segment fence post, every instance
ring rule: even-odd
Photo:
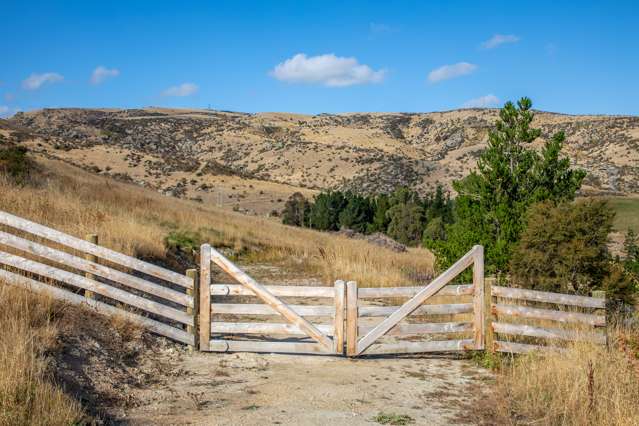
[[[485,349],[489,352],[494,353],[494,333],[492,324],[494,319],[494,316],[492,310],[492,286],[495,282],[495,278],[491,277],[484,279],[484,319],[485,323],[484,327],[485,335]]]
[[[480,244],[474,247],[475,251],[474,258],[473,267],[474,309],[474,350],[483,350],[485,347],[485,321],[484,319],[486,315],[485,309],[484,292],[484,248]]]
[[[357,282],[349,281],[347,284],[346,297],[347,295],[346,332],[346,338],[347,356],[352,357],[357,355],[358,325],[358,287]]]
[[[85,236],[85,240],[97,245],[98,243],[98,235],[94,234],[88,234]],[[86,254],[85,257],[86,260],[96,263],[98,260],[96,256],[90,254]],[[95,294],[88,290],[84,290],[84,296],[89,299],[95,299]],[[85,275],[86,279],[95,280],[95,276],[92,274],[87,272]]]
[[[603,315],[606,319],[606,325],[604,330],[605,334],[606,342],[606,346],[608,346],[607,320],[607,313],[606,309],[604,308],[605,309],[596,310],[594,313],[597,315]],[[605,307],[606,292],[603,290],[594,290],[596,291],[592,291],[592,297],[594,298],[603,299],[604,301],[604,305]]]
[[[344,324],[346,289],[344,281],[339,280],[334,283],[335,292],[334,301],[335,310],[333,344],[334,342],[334,353],[341,355],[344,353],[344,330],[345,324]]]
[[[211,327],[211,296],[210,292],[211,276],[211,248],[209,244],[203,244],[200,249],[200,271],[199,302],[199,347],[201,351],[210,351]]]
[[[198,324],[199,320],[198,316],[199,312],[199,305],[198,301],[199,289],[198,273],[197,269],[188,269],[185,274],[192,280],[194,287],[191,289],[187,289],[187,295],[191,296],[193,301],[193,307],[187,307],[187,314],[192,315],[194,326],[187,326],[187,332],[194,336],[194,344],[191,348],[199,348],[199,335]]]

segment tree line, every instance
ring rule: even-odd
[[[524,97],[516,103],[507,102],[501,110],[498,119],[488,135],[488,147],[480,154],[476,169],[463,179],[452,182],[457,197],[453,198],[441,186],[422,197],[407,188],[399,188],[390,194],[360,195],[351,192],[329,191],[320,193],[311,202],[297,192],[287,201],[283,213],[283,223],[327,231],[346,228],[363,233],[381,232],[406,245],[423,245],[435,253],[440,269],[447,268],[477,243],[485,247],[485,266],[487,273],[509,278],[509,284],[540,290],[587,294],[596,289],[605,289],[610,299],[620,304],[631,303],[638,289],[639,252],[634,234],[627,235],[625,260],[614,258],[608,250],[608,236],[612,229],[614,213],[605,200],[589,199],[575,200],[587,172],[572,166],[569,159],[561,154],[566,136],[562,131],[548,137],[539,151],[531,146],[541,135],[541,130],[532,126],[534,115],[531,100]]]

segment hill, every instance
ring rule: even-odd
[[[149,108],[127,110],[105,109],[48,109],[18,114],[1,124],[3,133],[20,139],[33,150],[52,158],[60,159],[98,173],[133,182],[177,197],[194,199],[256,213],[267,213],[280,208],[291,193],[298,190],[309,195],[318,190],[330,188],[351,189],[362,192],[388,191],[399,185],[409,186],[421,192],[434,188],[439,183],[449,186],[451,181],[463,177],[474,167],[479,153],[485,148],[489,129],[497,118],[498,109],[472,109],[427,113],[368,113],[304,115],[283,113],[251,114],[219,111]],[[639,116],[574,116],[538,111],[533,125],[542,129],[540,144],[555,132],[564,131],[568,137],[565,150],[574,164],[589,171],[584,191],[588,193],[609,194],[639,193]]]

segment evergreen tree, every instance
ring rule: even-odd
[[[368,230],[369,233],[377,232],[386,233],[390,220],[388,217],[387,213],[391,206],[389,197],[385,194],[380,194],[375,198],[374,205],[374,212],[371,225],[369,225]]]
[[[448,266],[466,252],[475,244],[485,245],[487,270],[491,272],[507,270],[513,248],[525,226],[525,212],[532,203],[545,200],[559,201],[573,199],[585,175],[583,171],[570,169],[569,161],[559,158],[564,138],[563,134],[557,134],[545,145],[540,156],[528,146],[542,133],[539,129],[530,128],[534,116],[530,99],[522,98],[516,106],[510,102],[506,103],[493,130],[489,134],[488,148],[482,153],[478,162],[478,170],[459,181],[453,182],[453,187],[459,193],[454,205],[455,223],[446,227],[446,242],[426,242],[436,253],[442,266]]]
[[[339,222],[341,227],[344,228],[351,229],[357,232],[364,233],[372,220],[373,216],[373,210],[370,202],[368,198],[353,194],[347,193],[345,198],[348,200],[347,204],[343,210],[339,213]]]
[[[338,191],[330,191],[325,193],[320,193],[316,198],[310,210],[309,219],[309,226],[315,229],[329,231],[335,231],[339,229],[339,213],[346,207],[347,202],[343,194]]]
[[[421,239],[424,227],[424,211],[421,205],[413,203],[405,204],[401,203],[395,205],[388,210],[387,214],[390,220],[387,233],[390,237],[403,244],[408,245],[415,245],[419,243]]]

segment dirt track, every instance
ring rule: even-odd
[[[368,425],[378,423],[373,419],[381,413],[410,416],[419,425],[478,424],[477,408],[468,408],[477,401],[480,405],[486,394],[491,375],[468,360],[445,357],[370,358],[353,360],[334,357],[262,354],[211,354],[195,353],[181,356],[179,362],[173,365],[175,378],[164,384],[136,390],[136,399],[141,402],[137,407],[118,413],[117,417],[123,422],[142,425],[158,424],[235,425]]]

